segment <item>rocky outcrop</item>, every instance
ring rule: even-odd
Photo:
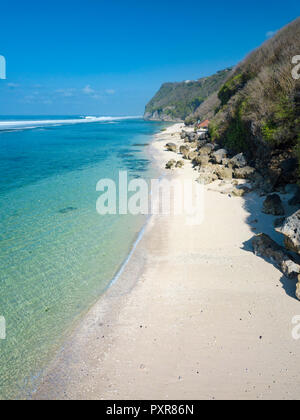
[[[197,151],[193,151],[193,150],[189,152],[188,155],[188,159],[193,161],[198,155]]]
[[[284,241],[286,248],[299,254],[300,254],[300,209],[293,214],[285,219],[281,226],[276,227],[276,231],[284,235]]]
[[[183,121],[190,113],[195,111],[204,100],[213,93],[218,91],[221,86],[228,76],[229,70],[227,69],[218,72],[210,76],[194,80],[170,83],[164,83],[159,90],[146,106],[144,116],[145,120],[174,121]]]
[[[220,149],[212,153],[212,161],[218,164],[221,164],[223,160],[227,158],[227,150],[225,149]]]
[[[209,164],[208,165],[204,167],[200,167],[199,172],[199,176],[197,180],[199,183],[207,185],[218,179],[218,177],[215,172],[213,168],[213,165]]]
[[[245,186],[242,186],[238,187],[233,187],[232,192],[231,191],[232,195],[233,195],[237,197],[241,197],[245,195],[245,194],[250,192],[252,190],[249,187]]]
[[[182,168],[184,165],[184,161],[182,160],[180,160],[176,162],[176,166],[174,167],[178,168]]]
[[[263,210],[262,208],[263,213],[267,214],[276,215],[284,215],[285,213],[281,199],[279,195],[277,194],[270,194],[272,195],[268,195],[263,203]]]
[[[232,179],[233,172],[231,167],[226,167],[223,165],[214,165],[214,170],[217,175],[219,179],[230,180]]]
[[[190,147],[186,145],[181,145],[179,149],[180,153],[182,154],[185,159],[188,159],[188,155],[190,151]]]
[[[208,165],[209,163],[210,158],[209,155],[205,154],[198,154],[194,160],[195,165],[199,165],[200,167],[204,167]]]
[[[246,166],[247,164],[247,162],[243,153],[240,153],[234,156],[234,157],[230,159],[230,163],[232,164],[233,168],[242,168]]]
[[[295,262],[291,258],[291,257],[284,248],[279,245],[274,241],[267,235],[263,233],[260,233],[253,238],[252,242],[254,253],[264,258],[268,258],[270,260],[282,271],[284,275],[290,278],[296,278],[300,273],[300,266]]]
[[[175,167],[176,163],[177,162],[173,159],[169,160],[166,164],[166,169],[171,169]]]
[[[175,152],[176,154],[177,150],[177,147],[175,143],[170,143],[172,142],[166,144],[166,146],[167,150],[170,151]]]
[[[204,146],[200,146],[199,150],[199,154],[204,155],[210,155],[214,149],[215,146],[213,144],[209,143],[205,144]]]
[[[234,169],[234,177],[238,179],[252,179],[255,174],[255,169],[249,166],[246,166],[241,168],[239,167]]]

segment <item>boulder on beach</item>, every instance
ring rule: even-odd
[[[194,132],[191,132],[187,133],[187,136],[189,140],[189,142],[192,142],[196,140],[197,138],[197,134]]]
[[[218,179],[218,177],[215,172],[212,164],[209,165],[205,167],[200,167],[199,172],[199,176],[197,180],[197,182],[201,183],[202,184],[209,184]]]
[[[197,154],[197,155],[194,160],[194,163],[197,165],[199,165],[203,167],[208,165],[210,159],[208,155],[204,154],[203,155]]]
[[[207,137],[207,133],[206,132],[202,132],[198,134],[198,140],[205,140]]]
[[[234,157],[230,159],[230,161],[234,168],[236,167],[238,168],[242,168],[246,166],[247,164],[247,162],[245,158],[243,153],[240,153],[234,156]]]
[[[173,159],[169,160],[166,164],[166,169],[170,169],[174,168],[174,167],[176,163],[177,162]]]
[[[182,168],[184,165],[184,161],[182,160],[180,160],[176,162],[176,168]]]
[[[166,147],[168,151],[177,152],[177,147],[175,143],[170,143],[172,142],[168,143],[167,142]]]
[[[235,187],[232,190],[232,195],[239,197],[241,197],[250,192],[251,192],[251,189],[249,187],[245,186],[241,185],[243,186]]]
[[[254,253],[264,258],[270,259],[283,273],[285,275],[290,278],[296,278],[300,273],[300,266],[291,259],[291,257],[284,248],[279,245],[266,234],[260,233],[253,238],[252,242]]]
[[[188,159],[193,161],[198,155],[197,151],[190,151],[188,154]]]
[[[224,179],[231,180],[232,178],[233,172],[231,167],[225,167],[224,165],[218,164],[213,166],[217,175],[219,179]]]
[[[220,164],[222,163],[223,159],[226,159],[227,157],[227,150],[225,149],[220,149],[218,150],[213,152],[211,156],[213,162]]]
[[[181,145],[179,149],[179,151],[183,156],[186,159],[188,159],[188,155],[190,151],[190,147],[187,145]]]
[[[210,144],[212,143],[208,143],[206,144],[200,148],[199,149],[199,153],[202,154],[210,155],[212,152],[214,148],[214,145]]]
[[[235,168],[234,171],[234,177],[238,179],[252,179],[255,173],[255,169],[249,166],[246,166],[242,168]]]
[[[284,221],[280,226],[276,227],[276,231],[284,235],[284,241],[286,248],[299,254],[300,254],[300,209],[293,214],[285,219]]]
[[[198,142],[196,141],[189,143],[190,148],[192,148],[196,149],[198,146]]]
[[[284,215],[285,213],[281,199],[279,195],[277,194],[271,194],[266,197],[266,198],[263,203],[263,207],[262,212],[266,214],[276,215],[281,216],[279,215]]]
[[[198,140],[197,143],[199,151],[203,146],[205,146],[207,143],[208,145],[208,140]]]
[[[181,139],[185,139],[187,136],[187,131],[186,133],[183,129],[181,133],[180,132],[180,137]]]

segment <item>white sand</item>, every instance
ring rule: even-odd
[[[268,230],[272,224],[273,217],[260,214],[262,199],[250,194],[248,199],[233,198],[208,190],[205,194],[205,221],[199,226],[186,226],[183,216],[153,216],[145,234],[117,283],[111,287],[80,323],[50,368],[35,398],[96,399],[217,399],[300,399],[300,341],[292,338],[292,317],[300,313],[300,302],[293,297],[294,283],[284,278],[273,265],[254,255],[249,248],[249,241],[255,233],[254,228]],[[179,135],[170,135],[181,126],[177,124],[158,136],[153,151],[160,164],[173,157],[171,152],[162,151],[166,141],[179,142]],[[174,176],[197,176],[189,163],[184,168],[174,170]],[[252,219],[258,219],[258,223],[250,224]]]

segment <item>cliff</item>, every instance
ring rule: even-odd
[[[183,121],[189,115],[195,111],[212,93],[217,92],[229,75],[231,69],[227,69],[218,72],[212,76],[206,77],[193,81],[187,80],[183,82],[168,83],[164,83],[159,90],[146,106],[145,111],[144,118],[148,120],[171,121]]]
[[[297,177],[297,158],[300,159],[300,80],[295,77],[295,65],[292,58],[300,54],[300,17],[278,32],[273,38],[267,41],[259,48],[255,50],[235,68],[231,75],[218,92],[219,106],[211,120],[210,129],[212,140],[219,142],[225,147],[235,152],[245,152],[253,162],[254,166],[269,177],[273,185],[295,181]]]

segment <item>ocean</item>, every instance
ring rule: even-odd
[[[127,170],[129,179],[139,177],[149,179],[158,175],[149,158],[145,144],[149,143],[153,135],[167,125],[135,118],[124,118],[42,117],[0,117],[0,218],[1,222],[0,243],[0,315],[6,320],[6,340],[0,340],[0,398],[29,398],[45,367],[62,344],[67,333],[108,287],[131,249],[135,239],[145,223],[146,216],[116,215],[100,216],[96,211],[96,202],[100,193],[95,190],[99,179],[106,178],[117,180],[119,171]]]

